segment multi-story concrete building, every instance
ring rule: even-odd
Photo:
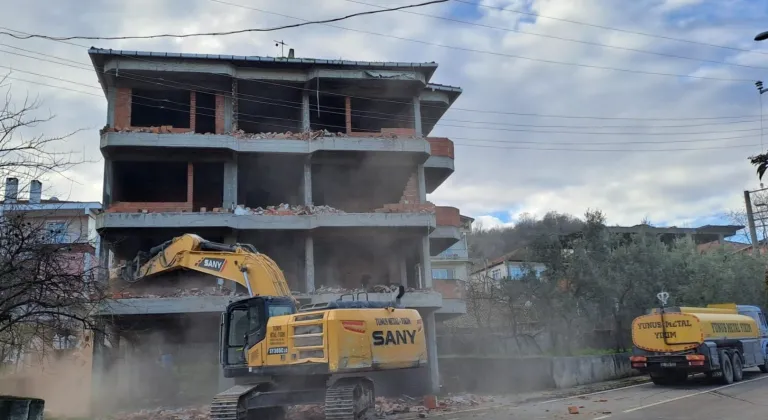
[[[385,285],[404,284],[412,290],[403,298],[406,305],[420,310],[425,320],[429,358],[428,379],[434,391],[439,385],[434,322],[461,314],[465,310],[458,295],[441,296],[446,279],[432,279],[432,258],[462,239],[459,209],[435,206],[425,198],[454,171],[454,149],[450,139],[425,137],[460,94],[462,89],[430,83],[437,63],[368,62],[290,58],[120,51],[92,48],[89,53],[108,101],[107,126],[102,130],[100,147],[104,158],[104,212],[97,217],[97,227],[105,243],[119,262],[183,233],[192,232],[214,241],[248,243],[278,261],[297,297],[305,303],[317,303],[339,298],[343,290],[362,289],[385,292],[369,294],[369,299],[392,299]],[[188,278],[170,285],[182,291],[158,291],[159,283],[130,285],[104,312],[113,321],[114,337],[109,351],[101,339],[95,340],[96,390],[118,385],[130,394],[146,390],[146,378],[132,382],[140,372],[130,367],[111,377],[122,384],[110,383],[100,372],[120,360],[125,364],[153,337],[165,343],[149,351],[154,359],[161,353],[173,352],[178,363],[211,364],[206,374],[216,377],[217,363],[218,315],[232,296],[212,291],[217,283]],[[219,383],[204,387],[199,380],[195,390],[209,397],[228,382],[221,377]]]
[[[454,298],[447,303],[458,306],[450,312],[459,314],[466,312],[466,303],[464,299],[467,285],[469,278],[470,264],[467,240],[467,235],[471,230],[473,218],[461,215],[460,220],[460,239],[455,243],[431,259],[433,286],[443,296],[445,305],[445,298]]]
[[[92,348],[87,331],[50,331],[50,335],[38,334],[22,344],[9,345],[5,340],[0,347],[0,393],[35,396],[45,398],[46,410],[56,414],[83,416],[88,414],[89,393],[78,392],[90,388]],[[65,200],[54,197],[42,198],[43,184],[35,179],[28,184],[20,187],[18,178],[6,178],[3,198],[0,202],[0,218],[22,216],[24,223],[29,223],[33,232],[42,234],[41,243],[48,243],[59,248],[59,254],[65,263],[60,266],[72,270],[69,274],[83,275],[83,282],[93,279],[95,264],[99,259],[100,238],[96,230],[95,218],[102,206],[97,202],[81,202]]]

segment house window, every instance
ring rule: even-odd
[[[55,243],[66,243],[68,238],[66,222],[60,221],[52,221],[46,223],[46,234],[48,235],[50,242]]]
[[[501,270],[500,268],[498,269],[494,269],[491,273],[491,275],[492,279],[497,280],[501,278]]]
[[[525,274],[525,270],[524,270],[519,266],[510,266],[509,269],[509,277],[513,279],[518,279],[522,278]]]
[[[454,271],[453,269],[432,269],[432,278],[435,279],[446,280],[453,279],[455,278]]]

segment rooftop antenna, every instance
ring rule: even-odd
[[[288,45],[282,40],[278,41],[278,40],[273,41],[276,43],[275,46],[280,46],[281,50],[281,58],[284,58],[284,47]]]

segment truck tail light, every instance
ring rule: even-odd
[[[630,359],[631,364],[632,368],[639,368],[646,367],[647,363],[647,358],[644,356],[631,356]]]
[[[705,356],[703,355],[686,355],[686,358],[691,366],[703,366],[705,361]]]

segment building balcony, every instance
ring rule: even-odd
[[[430,155],[424,164],[426,187],[427,193],[431,193],[447,179],[454,171],[454,145],[452,141],[447,138],[427,137],[430,147]]]
[[[460,230],[461,225],[460,220],[459,210],[453,207],[443,206],[437,206],[435,210],[436,226],[435,230],[430,235],[430,253],[432,257],[437,256],[460,240],[462,236]]]

